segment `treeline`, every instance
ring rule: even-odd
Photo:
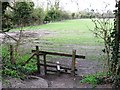
[[[98,12],[94,12],[94,10],[86,11],[88,10],[79,11],[81,12],[72,13],[62,10],[59,6],[59,2],[56,2],[49,7],[45,8],[47,9],[45,11],[44,8],[39,7],[35,8],[35,6],[33,2],[13,2],[15,3],[2,2],[2,30],[7,31],[8,31],[12,28],[22,27],[27,26],[36,25],[45,24],[49,22],[61,21],[62,20],[73,19],[90,18],[101,17],[99,18],[103,17],[108,18],[113,18],[114,16],[113,12],[111,11],[109,11],[103,14],[102,12],[102,14]],[[9,6],[9,8],[6,8],[6,6]]]
[[[14,9],[10,9],[8,8],[5,12],[5,18],[4,16],[5,23],[8,23],[6,24],[13,27],[13,28],[25,26],[36,25],[43,24],[49,22],[59,21],[69,19],[71,19],[71,17],[70,13],[67,12],[62,10],[57,6],[52,6],[48,9],[44,10],[44,9],[40,7],[36,8],[34,8],[34,3],[32,2],[16,2],[10,6],[14,7],[12,8]],[[7,25],[6,29],[8,27]]]
[[[84,10],[82,11],[81,11],[77,13],[72,13],[71,15],[73,19],[87,18],[97,18],[95,17],[100,18],[114,18],[114,14],[113,11],[107,10],[109,11],[102,13],[104,12],[99,13],[101,12],[96,12],[93,10],[87,11],[89,10]]]

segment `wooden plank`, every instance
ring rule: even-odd
[[[48,65],[48,64],[45,66],[50,67],[56,68],[58,66],[56,65]],[[71,70],[71,68],[61,66],[60,68],[62,69]],[[41,66],[44,66],[44,64],[40,63]],[[77,69],[74,70],[77,71]]]
[[[61,53],[51,52],[43,51],[39,51],[39,53],[47,54],[52,55],[64,56],[68,57],[72,57],[72,55],[70,54]],[[76,58],[80,58],[85,59],[85,56],[81,55],[75,55]],[[32,50],[32,52],[36,52],[36,50]]]
[[[59,64],[61,63],[57,64],[56,62],[47,61],[48,64],[56,64],[62,66],[68,67],[70,66],[63,64]],[[42,60],[42,62],[43,62],[43,61]]]
[[[56,64],[57,66],[57,70],[60,71],[60,67],[59,62],[58,60]]]
[[[60,75],[61,69],[59,64],[58,66],[59,62],[60,61],[55,62],[58,64],[56,64],[57,66],[57,74]]]
[[[56,65],[48,65],[48,64],[45,66],[50,67],[56,68]],[[44,64],[40,63],[40,66],[44,66]]]
[[[71,71],[72,73],[70,74],[75,75],[75,70],[76,64],[75,66],[76,62],[76,56],[75,58],[76,53],[76,50],[73,50],[72,53],[72,62]]]
[[[47,74],[47,70],[46,61],[46,54],[43,55],[44,63],[44,70],[45,76]]]
[[[25,66],[35,55],[35,54],[34,52],[31,56],[22,66]]]
[[[40,47],[36,46],[36,51],[35,49],[36,53],[37,63],[37,70],[39,74],[41,73],[40,70],[40,63],[39,52],[39,48]]]
[[[47,72],[56,72],[57,74],[57,71],[55,70],[47,70]],[[62,72],[59,73],[71,74],[72,73],[66,72],[60,71]]]

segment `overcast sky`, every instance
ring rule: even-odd
[[[64,0],[59,0],[61,1],[60,4],[61,8],[68,11],[75,12],[79,10],[79,12],[80,11],[88,8],[91,10],[92,9],[96,10],[97,9],[100,11],[104,10],[107,3],[108,4],[109,4],[107,8],[107,10],[112,10],[112,12],[115,8],[115,0],[76,0],[72,0],[74,2],[71,2],[71,0]],[[46,1],[48,0],[33,0],[35,4],[35,6],[38,6],[36,7],[43,5],[41,6],[45,8],[46,6]],[[78,7],[75,2],[76,1],[79,3],[79,9],[78,9]],[[53,1],[55,0],[50,0]]]

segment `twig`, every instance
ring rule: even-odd
[[[8,34],[4,32],[2,33],[4,34],[11,38],[17,42],[18,40]]]

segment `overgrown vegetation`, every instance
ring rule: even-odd
[[[20,26],[21,27],[25,25],[25,26],[30,25],[32,18],[32,13],[34,8],[32,7],[34,7],[34,3],[32,2],[15,2],[13,8],[15,8],[15,9],[11,11],[12,16],[14,25],[17,25],[18,28]]]
[[[115,14],[114,25],[110,22],[110,18],[105,18],[104,16],[104,12],[102,15],[103,17],[95,19],[92,18],[92,21],[95,25],[95,29],[91,31],[96,35],[96,36],[102,38],[104,41],[105,50],[102,51],[106,54],[106,58],[107,64],[105,65],[109,66],[107,68],[108,70],[106,71],[111,73],[110,77],[114,78],[112,79],[111,79],[114,88],[119,88],[120,86],[120,72],[119,74],[120,68],[119,59],[120,39],[120,29],[119,31],[120,27],[120,20],[119,22],[120,17],[119,12],[120,14],[120,1],[116,3],[116,7],[118,7],[116,11],[115,9]]]
[[[84,83],[86,83],[91,84],[94,89],[97,85],[102,84],[112,83],[113,82],[109,79],[108,78],[110,75],[110,73],[104,72],[98,72],[95,74],[91,74],[85,75],[81,81],[79,82]]]
[[[94,24],[95,28],[94,26],[94,30],[90,30],[96,35],[94,36],[98,37],[102,39],[104,43],[104,47],[105,49],[103,51],[105,55],[105,61],[106,59],[105,65],[108,67],[105,67],[109,70],[108,71],[110,70],[110,64],[111,54],[111,50],[110,46],[112,41],[111,42],[112,37],[111,39],[111,34],[113,30],[113,22],[109,17],[108,19],[103,17],[99,18],[100,17],[96,17],[94,20],[93,18],[91,19]],[[104,14],[103,15],[104,17]]]
[[[112,77],[114,82],[113,83],[113,88],[120,88],[120,55],[119,57],[120,51],[120,1],[116,2],[116,7],[117,9],[113,12],[115,13],[114,26],[113,32],[111,34],[112,41],[111,46],[112,50],[111,65],[110,64],[111,67],[110,72],[112,73]]]
[[[0,32],[8,32],[11,28],[12,26],[11,21],[12,23],[10,15],[6,14],[5,12],[7,7],[9,7],[13,9],[10,5],[9,2],[1,2],[0,0],[0,5],[2,5],[2,16],[1,14],[2,22],[2,30]]]
[[[36,60],[33,59],[29,62],[30,63],[25,66],[22,66],[25,61],[29,58],[29,55],[25,54],[27,55],[21,55],[16,57],[16,61],[18,61],[14,64],[12,64],[10,60],[10,54],[9,45],[6,45],[1,47],[2,49],[2,76],[3,78],[7,76],[8,76],[24,79],[28,77],[26,76],[36,71],[37,70],[36,67]]]

